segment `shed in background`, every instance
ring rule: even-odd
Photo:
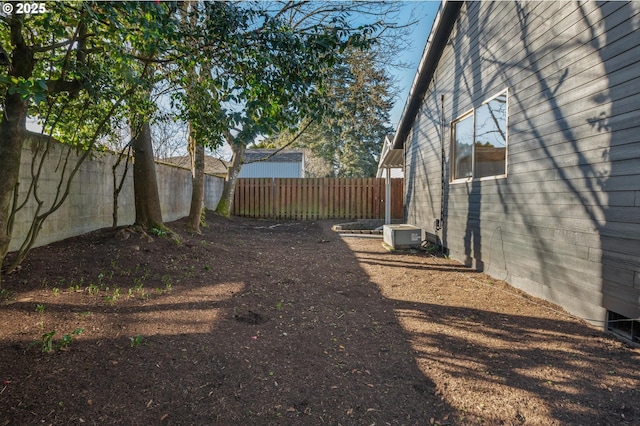
[[[299,150],[285,150],[279,151],[275,149],[247,149],[245,153],[243,164],[238,177],[241,178],[302,178],[305,174],[305,161],[304,152]]]

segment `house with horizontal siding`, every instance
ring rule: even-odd
[[[573,314],[636,341],[640,339],[640,74],[640,2],[454,2],[444,1],[436,17],[393,142],[393,149],[404,149],[405,171],[405,221],[423,228],[425,238],[444,246],[451,257],[538,297],[557,303]]]
[[[303,151],[295,150],[255,149],[247,149],[244,156],[244,161],[238,177],[241,178],[300,178],[304,177],[304,155]]]

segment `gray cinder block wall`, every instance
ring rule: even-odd
[[[73,179],[69,188],[69,195],[60,208],[46,219],[34,246],[39,246],[113,225],[113,192],[114,186],[113,167],[117,160],[117,154],[106,152],[94,154],[83,162]],[[190,170],[156,162],[156,168],[163,220],[169,222],[188,215],[189,210],[192,184]],[[63,189],[68,177],[81,154],[71,148],[53,141],[43,162],[36,195],[43,203],[40,214],[48,210],[54,201],[63,175]],[[33,135],[24,145],[21,161],[18,204],[22,204],[30,190],[32,179],[32,170],[37,171],[45,144],[45,140]],[[9,251],[16,251],[25,240],[38,205],[32,189],[27,204],[17,213]],[[135,219],[132,166],[130,163],[122,190],[118,198],[118,226],[132,224]],[[215,209],[222,193],[224,179],[215,176],[205,175],[205,206],[210,209]],[[117,185],[122,177],[125,169],[122,163],[117,168]]]

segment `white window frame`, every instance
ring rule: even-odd
[[[450,123],[450,155],[449,180],[452,184],[469,182],[473,181],[494,180],[507,178],[508,162],[508,156],[509,136],[508,132],[509,114],[509,96],[508,89],[504,89],[492,97],[487,99],[477,107],[467,111],[458,117]],[[480,177],[475,177],[476,173],[476,154],[475,150],[476,128],[476,110],[503,95],[506,96],[505,138],[505,148],[504,173],[502,174]],[[472,116],[473,128],[473,137],[471,159],[471,177],[454,178],[456,171],[456,142],[455,125]]]

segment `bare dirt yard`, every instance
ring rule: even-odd
[[[58,424],[311,425],[640,425],[640,352],[606,335],[548,303],[527,296],[505,284],[465,268],[452,260],[422,252],[387,253],[378,239],[343,237],[331,231],[329,222],[280,222],[221,218],[211,214],[201,236],[188,233],[180,221],[169,225],[182,237],[179,245],[170,238],[103,230],[33,250],[21,270],[5,276],[0,302],[0,425]]]

